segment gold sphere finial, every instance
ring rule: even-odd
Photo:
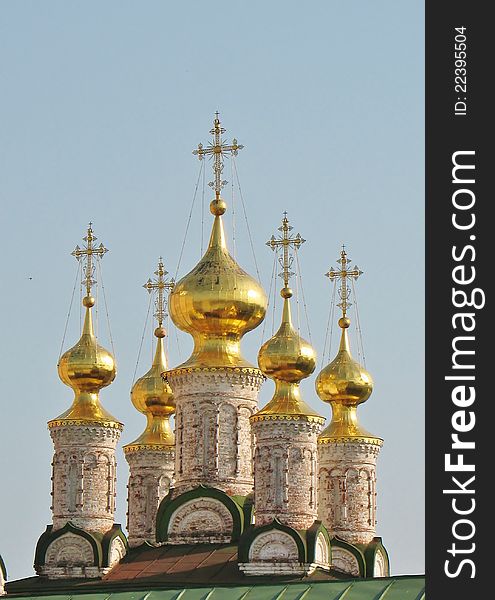
[[[154,331],[155,338],[156,337],[158,338],[162,338],[166,337],[166,329],[163,327],[157,327]]]
[[[221,198],[219,197],[211,201],[210,206],[210,211],[213,215],[217,216],[221,216],[222,215],[226,212],[227,206],[226,202]]]
[[[83,306],[87,308],[93,307],[95,304],[95,298],[91,296],[85,296],[82,301]]]
[[[338,324],[340,328],[345,329],[349,328],[351,322],[349,318],[347,317],[342,317],[338,320]]]
[[[292,297],[293,295],[293,290],[289,287],[285,287],[281,289],[280,294],[282,298],[287,299]]]

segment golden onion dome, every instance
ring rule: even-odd
[[[281,292],[284,302],[281,326],[272,338],[263,344],[258,355],[258,364],[263,374],[274,380],[276,388],[272,399],[266,406],[253,416],[253,421],[270,416],[277,417],[297,416],[309,417],[324,422],[323,418],[304,402],[300,393],[299,384],[301,380],[310,376],[314,371],[316,364],[316,353],[312,346],[298,335],[292,324],[289,298],[293,295],[289,287],[284,287]]]
[[[136,381],[131,390],[131,399],[134,406],[138,411],[146,415],[147,419],[147,425],[144,431],[138,439],[124,447],[125,451],[145,446],[158,448],[174,446],[175,442],[169,419],[175,411],[175,404],[171,388],[161,375],[167,370],[163,339],[166,334],[164,327],[158,327],[155,331],[157,342],[155,354],[151,369],[143,376]]]
[[[59,378],[76,393],[71,407],[53,421],[76,421],[99,422],[108,424],[121,425],[116,419],[101,406],[99,399],[99,391],[112,383],[116,375],[116,367],[114,358],[111,353],[101,346],[94,335],[91,310],[95,303],[94,297],[88,295],[82,300],[86,310],[85,319],[81,337],[77,344],[63,354],[58,365]]]
[[[169,310],[171,318],[177,327],[193,336],[194,348],[191,357],[179,367],[253,367],[242,356],[240,350],[240,341],[244,334],[256,328],[263,320],[266,312],[267,298],[260,284],[240,267],[229,253],[226,244],[222,221],[222,216],[226,209],[226,204],[220,197],[211,202],[210,209],[215,218],[208,247],[204,255],[194,269],[177,282],[169,297]]]
[[[316,380],[316,390],[320,399],[331,404],[332,410],[332,419],[329,425],[319,437],[319,441],[332,440],[343,438],[365,438],[376,443],[381,440],[361,427],[357,419],[357,406],[367,400],[373,391],[373,381],[371,376],[361,364],[352,358],[347,330],[351,321],[346,317],[341,317],[338,322],[342,330],[341,339],[338,353],[334,360],[321,371]]]

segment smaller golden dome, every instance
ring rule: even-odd
[[[324,422],[323,418],[304,402],[300,394],[299,384],[301,380],[310,376],[314,371],[316,364],[316,354],[311,345],[298,335],[292,324],[289,298],[293,295],[289,287],[284,287],[280,293],[284,298],[282,321],[280,328],[273,337],[263,344],[258,355],[258,363],[261,371],[268,377],[274,380],[276,387],[275,392],[270,402],[266,406],[253,416],[253,420],[258,420],[269,415],[281,417],[307,417]]]
[[[339,325],[342,329],[342,333],[339,351],[335,359],[321,371],[316,380],[316,389],[319,397],[326,402],[338,402],[351,405],[357,405],[366,401],[371,394],[373,387],[373,382],[370,374],[351,356],[347,331],[350,320],[339,319]]]
[[[162,327],[158,327],[155,331],[157,342],[155,355],[151,369],[143,376],[136,381],[131,390],[131,399],[135,408],[147,416],[147,425],[144,431],[138,439],[124,447],[124,449],[135,448],[139,446],[153,446],[157,448],[164,446],[174,446],[175,440],[169,421],[170,416],[175,412],[175,404],[171,388],[161,375],[166,371],[167,367],[164,349],[162,332],[166,331]]]
[[[316,390],[320,399],[331,404],[332,408],[332,419],[330,424],[322,433],[319,438],[320,441],[342,438],[367,438],[371,440],[380,440],[360,426],[357,417],[357,406],[367,400],[373,391],[373,381],[371,375],[351,356],[348,334],[348,328],[351,321],[346,317],[342,317],[339,321],[342,332],[339,350],[335,359],[320,372],[316,380]]]
[[[298,383],[312,374],[316,366],[316,352],[309,343],[299,336],[293,327],[291,320],[289,297],[284,297],[284,303],[282,321],[280,327],[273,337],[263,344],[258,355],[258,363],[261,370],[268,378],[278,379],[293,383]]]
[[[53,421],[86,421],[119,424],[117,420],[101,406],[99,399],[99,391],[112,383],[116,375],[116,367],[114,358],[110,352],[98,344],[93,329],[91,308],[94,304],[94,298],[88,295],[83,300],[83,304],[86,308],[85,320],[81,337],[77,344],[62,355],[58,365],[59,376],[63,383],[72,388],[76,394],[71,408]]]

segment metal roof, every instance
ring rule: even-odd
[[[87,593],[70,593],[66,591],[58,594],[47,595],[39,594],[22,594],[23,598],[36,600],[41,597],[45,600],[81,600],[425,600],[425,576],[404,576],[364,580],[289,583],[246,585],[193,587],[178,586],[173,589],[160,589],[136,591],[120,591],[114,592],[106,591]]]

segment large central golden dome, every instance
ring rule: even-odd
[[[240,267],[228,252],[223,229],[222,216],[226,209],[226,204],[220,197],[211,202],[210,209],[215,217],[208,247],[204,255],[194,269],[177,282],[169,297],[169,310],[171,318],[178,328],[192,335],[194,340],[194,349],[191,357],[179,367],[254,367],[240,354],[240,341],[244,334],[256,328],[264,319],[267,305],[267,298],[260,284]]]

